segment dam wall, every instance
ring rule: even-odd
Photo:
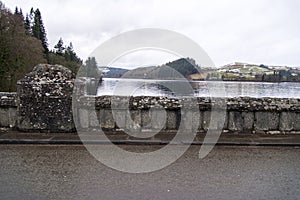
[[[104,130],[133,129],[137,131],[150,130],[177,130],[178,128],[200,132],[205,132],[210,128],[210,121],[215,119],[211,117],[213,112],[218,113],[222,113],[218,120],[224,118],[217,128],[221,129],[226,133],[262,133],[273,134],[300,133],[300,99],[266,98],[250,98],[246,97],[232,98],[225,99],[226,109],[222,108],[212,108],[211,104],[214,99],[206,98],[196,98],[197,105],[183,110],[181,106],[182,99],[169,98],[165,97],[126,97],[104,96],[97,97],[89,96],[83,96],[77,101],[80,101],[80,107],[75,108],[77,129],[92,131],[100,128]],[[16,129],[22,131],[45,132],[71,132],[75,131],[75,126],[73,121],[71,105],[71,100],[51,97],[23,99],[22,102],[31,101],[27,104],[21,104],[17,93],[0,93],[0,127],[5,128]],[[112,100],[120,104],[112,106]],[[183,116],[190,118],[192,120],[184,120]]]
[[[288,98],[257,98],[243,97],[222,99],[218,98],[204,98],[200,97],[180,98],[144,96],[129,97],[123,96],[92,96],[97,85],[88,88],[84,77],[78,85],[75,81],[75,77],[71,71],[61,66],[55,65],[39,64],[33,70],[17,83],[17,93],[0,93],[0,128],[32,132],[68,132],[85,131],[89,132],[102,130],[115,132],[119,130],[135,132],[139,134],[145,131],[162,131],[183,130],[204,133],[210,130],[221,130],[225,133],[282,134],[300,134],[300,99]]]
[[[183,102],[189,102],[189,99],[179,99],[163,97],[127,97],[101,96],[99,97],[83,97],[79,100],[81,104],[77,111],[78,128],[89,131],[96,130],[100,127],[104,130],[117,130],[115,129],[143,131],[152,130],[179,130],[191,130],[199,132],[205,132],[209,129],[221,129],[225,133],[258,133],[275,134],[300,133],[300,99],[264,98],[254,98],[244,97],[223,99],[211,98],[194,98],[191,102],[195,105],[182,109]],[[213,104],[220,101],[224,102],[221,107]],[[218,121],[213,125],[209,124],[212,121]]]

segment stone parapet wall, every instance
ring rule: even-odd
[[[180,127],[187,130],[194,130],[200,132],[206,132],[210,126],[211,116],[212,112],[218,113],[218,111],[225,108],[217,105],[220,99],[214,98],[179,99],[163,97],[127,97],[105,96],[98,97],[88,96],[82,96],[76,100],[79,106],[74,110],[77,114],[75,119],[81,130],[91,131],[96,130],[101,127],[103,130],[132,129],[137,131],[150,130],[176,130]],[[0,93],[0,127],[13,128],[24,131],[70,132],[75,130],[72,113],[72,100],[70,94],[72,90],[71,86],[64,90],[57,96],[55,87],[66,87],[66,83],[58,83],[55,85],[50,85],[53,90],[48,92],[49,86],[39,85],[40,89],[40,93],[36,91],[27,91],[26,87],[33,87],[26,82],[25,86],[20,83],[18,93]],[[224,123],[218,124],[218,128],[222,128],[223,132],[236,133],[258,133],[281,134],[291,133],[300,134],[300,99],[284,98],[255,98],[241,97],[224,99],[226,106]],[[187,113],[182,113],[182,104],[184,101],[187,105],[184,111]],[[189,117],[192,119],[186,123],[182,116]],[[212,111],[212,104],[214,104],[214,108]],[[44,91],[43,87],[47,87]],[[24,124],[24,120],[28,122]]]
[[[212,112],[215,112],[214,116],[218,115],[224,107],[224,105],[218,106],[218,102],[225,101],[225,109],[223,117],[225,122],[217,126],[223,130],[223,132],[248,133],[267,133],[271,134],[300,133],[300,99],[272,98],[254,98],[244,97],[223,99],[213,98],[199,98],[191,100],[187,99],[179,99],[163,97],[120,97],[102,96],[100,97],[82,97],[78,99],[80,106],[77,111],[78,123],[83,130],[96,130],[100,127],[105,130],[124,129],[140,131],[147,130],[154,130],[162,128],[165,130],[175,130],[180,127],[188,130],[192,129],[200,132],[204,132],[208,130],[211,119]],[[193,118],[187,123],[182,118],[183,116]],[[184,110],[186,113],[181,112],[183,101],[187,105]],[[150,120],[154,118],[157,119],[161,118],[166,120]],[[189,101],[191,102],[189,109]],[[214,105],[212,111],[212,103]],[[163,122],[165,124],[158,124]]]

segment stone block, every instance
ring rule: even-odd
[[[121,129],[125,129],[126,127],[126,110],[112,110],[114,119],[115,119],[116,126]]]
[[[126,114],[126,129],[128,132],[132,132],[133,133],[141,130],[141,121],[142,123],[141,116],[141,111],[137,110],[132,110],[134,111],[127,111]]]
[[[296,131],[300,131],[300,113],[299,112],[295,112],[297,113],[294,115],[296,115],[294,119],[294,130]]]
[[[151,121],[152,123],[152,118],[150,110],[142,110],[141,113],[142,120],[141,121],[143,130],[144,129],[151,129],[152,127]]]
[[[242,131],[243,129],[243,120],[242,113],[237,111],[231,111],[230,113],[229,111],[228,122],[228,129],[231,131]]]
[[[243,130],[246,131],[251,131],[253,130],[254,122],[254,112],[242,112],[243,124]]]
[[[0,127],[9,127],[10,122],[9,121],[8,108],[0,108]]]
[[[16,97],[15,93],[12,93],[0,92],[0,127],[3,127],[12,128],[16,126],[17,114],[17,108],[16,103],[15,101]]]
[[[74,76],[70,70],[62,66],[57,65],[39,64],[29,73],[22,79],[18,81],[17,86],[18,115],[17,119],[18,129],[26,131],[35,131],[33,130],[51,132],[72,132],[75,128],[72,115],[72,95],[74,83],[73,84]]]
[[[197,131],[199,129],[201,122],[201,115],[200,111],[192,110],[187,110],[181,113],[181,117],[180,128],[185,129],[183,130],[188,130]]]
[[[17,109],[15,108],[9,108],[9,127],[12,128],[16,126],[17,114]]]
[[[178,124],[177,124],[179,120],[178,118],[178,114],[177,111],[169,110],[167,110],[166,128],[168,130],[174,130],[178,128]]]
[[[206,131],[209,129],[216,130],[223,129],[227,129],[228,119],[227,113],[224,111],[203,111],[202,113],[203,118],[202,125],[203,129]]]
[[[100,112],[100,117],[99,119],[101,128],[106,129],[111,129],[115,128],[115,122],[112,112],[112,110],[108,109],[101,109]]]
[[[279,113],[275,112],[266,112],[258,111],[260,112],[255,112],[255,122],[254,126],[255,130],[261,131],[278,130],[279,126]]]
[[[81,128],[85,128],[83,129],[89,128],[89,113],[87,109],[79,109],[78,114],[79,112],[79,120],[78,118]]]
[[[151,109],[149,110],[142,110],[141,114],[142,120],[142,128],[145,129],[149,129],[153,131],[156,131],[161,130],[166,128],[166,124],[167,114],[165,110],[163,109]]]
[[[292,112],[282,112],[280,115],[279,130],[282,131],[299,131],[300,129],[300,113]]]
[[[100,126],[100,125],[97,115],[96,111],[90,111],[89,114],[89,127],[96,128],[96,127],[99,128]]]
[[[210,120],[211,115],[211,111],[203,111],[202,113],[203,119],[202,123],[202,127],[204,130],[208,130],[210,122],[211,118]]]
[[[252,112],[246,112],[230,111],[228,115],[228,129],[231,131],[235,131],[239,132],[246,131],[250,131],[253,129],[254,117],[254,113]]]

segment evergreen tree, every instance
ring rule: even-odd
[[[26,34],[31,35],[32,31],[31,33],[31,23],[28,15],[27,13],[25,19],[24,23],[25,31],[26,29]]]
[[[98,68],[97,63],[95,57],[90,57],[86,60],[85,64],[85,68],[87,77],[94,78],[99,78],[100,76],[100,70]]]
[[[31,24],[30,25],[32,28],[34,17],[34,10],[35,9],[31,8],[29,14],[29,19]]]
[[[22,20],[24,20],[24,17],[22,9],[20,7],[19,13],[18,13]]]
[[[15,10],[17,10],[16,14],[10,13],[12,12],[5,8],[4,4],[0,0],[0,91],[15,91],[16,87],[16,83],[19,79],[23,78],[25,74],[31,71],[36,64],[45,62],[43,55],[43,48],[40,41],[33,37],[27,34],[24,25],[24,19],[21,17],[19,8]]]
[[[46,55],[47,54],[49,50],[48,51],[48,46],[46,34],[45,28],[42,19],[41,14],[38,8],[34,12],[34,18],[32,28],[32,33],[34,37],[38,39],[42,42],[42,46],[44,47],[45,51]],[[31,12],[32,14],[32,11]]]
[[[56,49],[55,53],[59,55],[63,55],[65,50],[65,47],[63,45],[63,41],[61,37],[58,42],[54,47]]]
[[[72,41],[66,49],[65,54],[66,55],[64,55],[66,59],[66,60],[71,61],[75,61],[75,57],[76,55],[73,49]]]
[[[59,64],[64,66],[70,69],[72,72],[77,73],[82,64],[82,60],[77,56],[73,48],[73,46],[71,42],[69,46],[67,46],[67,47],[63,45],[63,40],[61,37],[60,39],[56,45],[54,46],[54,50],[49,52],[48,57],[48,63],[51,64]]]
[[[14,14],[17,18],[18,15],[20,18],[20,19],[24,20],[24,18],[23,13],[21,7],[19,10],[18,7],[16,7],[15,10]]]
[[[64,55],[66,60],[69,61],[80,63],[82,63],[82,61],[76,54],[74,50],[72,42],[70,42],[69,47],[68,45],[65,51],[65,54]]]

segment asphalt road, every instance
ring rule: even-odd
[[[78,145],[0,145],[0,199],[300,199],[300,147],[254,147],[218,146],[204,159],[198,159],[199,146],[193,146],[176,162],[161,170],[154,172],[142,174],[132,174],[120,172],[103,165],[87,152],[84,146]],[[128,146],[123,147],[135,151],[142,148],[148,151],[156,147]]]

